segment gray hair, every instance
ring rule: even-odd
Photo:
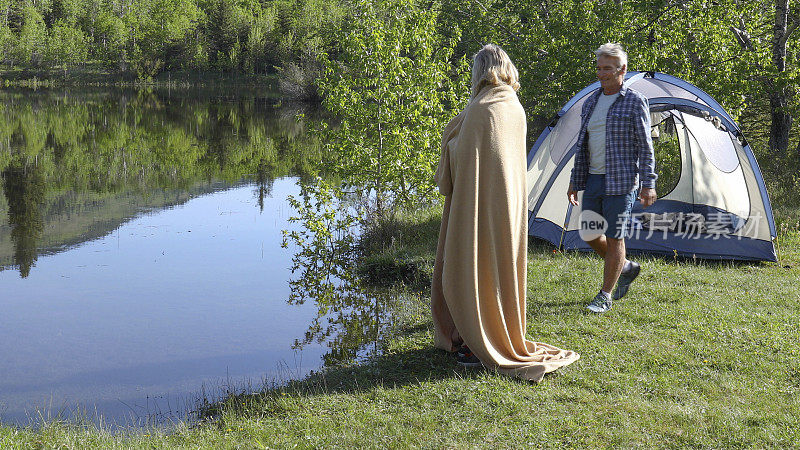
[[[505,51],[498,46],[493,44],[488,44],[475,54],[473,63],[471,81],[471,97],[475,97],[485,85],[496,85],[507,84],[516,91],[520,88],[518,71]]]
[[[596,50],[594,52],[597,57],[598,58],[602,56],[612,57],[617,59],[619,63],[618,68],[621,68],[623,65],[627,67],[628,57],[627,53],[623,49],[622,44],[614,43],[607,43],[602,45]]]

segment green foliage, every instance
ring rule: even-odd
[[[656,181],[656,192],[663,196],[671,192],[676,186],[680,178],[682,166],[681,165],[681,156],[679,144],[677,137],[673,136],[663,136],[654,140],[655,153],[656,157],[656,165],[658,172],[658,177]]]
[[[463,103],[467,97],[463,82],[466,71],[463,63],[456,67],[462,71],[455,73],[449,62],[455,41],[441,42],[435,31],[437,13],[418,8],[409,0],[393,0],[377,4],[365,1],[357,4],[355,18],[343,26],[336,60],[324,57],[324,71],[320,83],[326,107],[341,123],[327,129],[329,152],[335,159],[347,186],[368,196],[374,196],[378,210],[382,210],[387,201],[407,205],[434,197],[433,169],[438,161],[440,132],[452,114],[451,109]]]
[[[790,176],[800,159],[800,134],[797,127],[786,128],[791,147],[780,152],[775,149],[775,115],[789,114],[789,122],[800,117],[800,61],[798,54],[800,15],[795,4],[790,8],[786,64],[785,70],[781,70],[774,64],[775,2],[724,0],[597,2],[577,0],[534,1],[470,1],[442,0],[439,27],[441,35],[450,35],[452,28],[463,30],[455,56],[473,54],[482,43],[493,42],[502,45],[520,70],[521,84],[520,97],[530,119],[529,138],[530,143],[570,97],[595,80],[593,50],[605,42],[621,42],[629,54],[629,70],[658,71],[680,77],[709,93],[737,120],[765,170],[765,177],[772,185],[770,190],[796,192],[800,189],[797,179]]]
[[[313,297],[319,311],[298,347],[329,338],[331,350],[325,357],[326,364],[350,363],[356,359],[363,346],[376,338],[386,325],[384,315],[388,302],[385,295],[367,290],[362,282],[363,271],[356,270],[357,236],[363,227],[385,218],[391,206],[412,206],[434,197],[433,168],[438,160],[440,130],[453,113],[448,109],[461,106],[467,97],[464,64],[460,73],[453,73],[449,61],[455,41],[441,42],[435,31],[436,12],[419,10],[410,0],[361,3],[355,5],[357,20],[341,24],[334,32],[343,38],[336,49],[336,60],[323,55],[323,70],[320,82],[326,108],[336,116],[337,125],[321,127],[326,141],[326,152],[342,181],[341,185],[332,186],[319,180],[302,185],[302,199],[288,199],[297,213],[290,220],[302,227],[285,232],[284,246],[296,248],[293,259],[290,302],[301,303]],[[460,93],[454,79],[462,82]]]
[[[207,29],[209,38],[209,53],[212,66],[221,70],[232,70],[237,68],[242,48],[242,42],[246,39],[247,33],[246,23],[247,19],[245,10],[237,4],[237,0],[214,0],[208,15]]]
[[[0,58],[5,59],[12,57],[15,46],[17,39],[8,26],[0,23]]]
[[[51,15],[54,19],[49,21],[53,23],[59,20],[70,25],[75,25],[84,7],[84,0],[54,0]]]
[[[320,162],[317,137],[304,135],[304,121],[295,121],[295,110],[276,115],[276,110],[252,98],[238,102],[196,99],[198,95],[219,95],[196,90],[189,92],[172,89],[165,96],[144,92],[133,96],[124,92],[68,92],[3,90],[0,94],[0,190],[0,213],[7,213],[11,233],[0,233],[1,255],[7,262],[12,258],[25,278],[45,244],[65,243],[53,236],[76,238],[76,228],[59,222],[59,217],[74,216],[81,220],[81,201],[75,207],[74,197],[82,197],[86,204],[124,199],[134,194],[178,196],[213,179],[237,183],[244,179],[256,179],[258,199],[263,208],[265,196],[270,195],[271,180],[285,176],[306,177],[326,173]],[[91,219],[103,223],[102,228],[115,222]]]
[[[95,45],[97,49],[94,56],[108,64],[114,64],[125,59],[126,54],[125,49],[128,38],[128,29],[122,19],[108,11],[101,11],[93,23],[92,29],[95,34]]]
[[[504,47],[520,69],[522,89],[520,95],[531,117],[550,118],[569,97],[594,80],[593,50],[605,42],[621,42],[629,52],[629,70],[660,71],[683,78],[710,93],[736,118],[759,103],[757,99],[766,95],[769,85],[798,86],[797,59],[785,73],[778,73],[771,63],[771,37],[774,8],[768,4],[727,0],[710,2],[701,0],[679,2],[661,1],[654,2],[636,1],[617,2],[561,1],[519,2],[442,0],[441,32],[446,35],[453,24],[464,31],[457,54],[472,54],[481,43],[494,42]],[[733,28],[744,30],[749,48],[739,41]],[[789,39],[789,49],[796,49],[796,33]],[[763,109],[754,113],[764,115]]]
[[[193,48],[191,43],[197,29],[202,13],[194,0],[141,0],[133,4],[130,12],[122,19],[127,23],[127,27],[132,30],[130,38],[133,48],[131,55],[133,66],[138,75],[143,78],[148,78],[158,73],[165,67],[181,67],[181,62],[186,60],[185,52]]]
[[[426,13],[437,15],[426,33],[434,35],[436,51],[455,48],[449,62],[460,64],[461,58],[472,54],[485,42],[502,44],[521,70],[522,86],[520,96],[532,121],[533,135],[571,95],[594,79],[591,51],[604,41],[621,41],[631,53],[630,69],[657,70],[679,76],[699,86],[719,100],[734,117],[754,122],[773,112],[787,112],[796,118],[800,113],[797,24],[800,18],[793,3],[789,12],[789,31],[785,69],[778,69],[773,62],[775,4],[753,0],[627,1],[549,0],[527,1],[474,0],[439,0],[425,3],[405,2],[402,15]],[[6,62],[36,69],[44,62],[48,38],[58,26],[82,31],[89,52],[80,62],[93,60],[149,78],[164,70],[208,69],[249,73],[281,73],[283,95],[297,99],[320,99],[315,82],[320,68],[320,55],[325,52],[330,60],[338,60],[342,42],[353,27],[367,15],[393,8],[392,2],[376,2],[371,13],[357,3],[343,0],[146,0],[124,1],[98,0],[0,0],[0,50]],[[792,130],[791,141],[800,144],[800,137]],[[760,126],[746,134],[762,133],[766,127]],[[772,103],[763,100],[776,95],[780,98]]]
[[[270,55],[274,50],[271,46],[271,37],[275,31],[278,24],[277,22],[276,7],[272,4],[260,10],[257,14],[256,14],[248,31],[247,38],[247,46],[249,50],[244,66],[249,71],[256,73],[265,72],[271,69],[270,59]]]
[[[88,40],[81,30],[74,28],[64,23],[60,23],[51,28],[47,39],[46,58],[51,64],[59,65],[63,66],[66,74],[68,65],[75,64],[86,60],[88,53]]]
[[[41,168],[35,165],[7,167],[2,173],[2,181],[3,191],[8,201],[8,214],[11,230],[11,238],[14,243],[14,260],[19,267],[21,277],[24,278],[28,276],[38,254],[38,239],[42,232],[44,227],[41,208],[46,190],[44,177]]]
[[[47,36],[47,32],[42,14],[31,4],[26,2],[22,9],[22,15],[21,26],[18,36],[18,40],[13,49],[13,57],[24,64],[29,64],[37,67],[41,62],[42,56],[41,50],[45,47]]]
[[[50,36],[63,36],[68,29],[71,42],[64,46],[74,45],[79,31],[83,35],[89,53],[78,52],[71,62],[103,61],[109,66],[131,71],[146,80],[163,70],[210,69],[228,72],[275,73],[283,64],[294,63],[314,71],[313,63],[321,52],[331,46],[322,39],[324,29],[343,19],[347,11],[343,0],[277,0],[265,2],[250,0],[145,0],[123,1],[99,0],[24,0],[19,2],[0,0],[0,52],[6,61],[24,68],[39,68],[45,57],[51,62],[62,49],[56,42],[51,42],[50,47],[59,47],[46,56],[43,52]]]

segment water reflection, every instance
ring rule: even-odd
[[[391,319],[387,305],[389,297],[386,292],[360,292],[356,290],[338,290],[333,297],[317,298],[316,303],[319,308],[302,340],[295,340],[293,347],[301,350],[312,344],[325,344],[328,350],[322,357],[326,367],[346,365],[382,354]]]
[[[24,423],[30,414],[42,409],[55,413],[82,405],[91,412],[96,406],[109,422],[144,423],[162,418],[181,419],[203,388],[213,398],[228,389],[259,388],[263,381],[283,381],[301,376],[320,366],[324,348],[316,343],[299,351],[291,347],[318,313],[313,304],[299,306],[287,304],[290,254],[280,247],[281,231],[294,225],[287,222],[290,208],[284,198],[297,192],[296,179],[284,178],[273,182],[273,196],[264,198],[266,214],[261,214],[253,193],[257,183],[205,186],[208,194],[191,199],[178,206],[137,216],[106,235],[66,251],[40,257],[36,268],[24,280],[10,271],[0,272],[4,295],[0,296],[0,341],[7,343],[0,351],[0,419]]]
[[[43,207],[45,195],[45,179],[38,166],[34,164],[29,166],[18,165],[6,167],[2,173],[3,189],[8,207],[8,222],[11,229],[10,236],[13,246],[13,256],[14,262],[19,268],[20,276],[26,278],[37,258],[37,252],[38,242],[44,228],[44,223],[41,211]]]
[[[100,413],[107,422],[144,424],[184,418],[204,389],[211,399],[230,390],[260,388],[263,380],[278,382],[300,377],[322,365],[345,364],[380,353],[382,336],[390,330],[391,296],[364,288],[353,270],[355,240],[358,234],[359,203],[321,186],[315,175],[326,173],[318,139],[302,132],[306,122],[296,119],[296,112],[278,109],[258,96],[232,99],[224,96],[106,90],[86,92],[0,91],[0,287],[0,341],[8,343],[0,353],[0,420],[17,423],[35,420],[38,411],[70,413],[78,408]],[[281,249],[283,229],[289,251]]]
[[[122,205],[133,192],[147,199],[165,191],[185,191],[212,179],[230,182],[255,177],[258,184],[259,207],[263,209],[265,196],[269,195],[272,180],[289,175],[306,177],[323,171],[317,138],[301,133],[305,123],[296,119],[297,111],[276,109],[267,97],[229,98],[207,94],[206,98],[194,91],[180,95],[170,91],[168,99],[158,93],[122,90],[75,92],[12,90],[0,92],[0,169],[6,205],[0,204],[0,228],[0,242],[0,267],[16,266],[22,277],[28,276],[40,252],[76,243],[80,236],[97,237],[90,229],[105,224],[110,230],[131,217],[131,212]],[[72,223],[83,222],[83,229],[59,230],[53,220],[68,215]],[[82,208],[68,201],[77,193],[87,198]],[[102,211],[92,210],[98,202],[106,205]],[[86,216],[87,211],[99,219],[95,222]],[[164,206],[155,201],[151,206],[156,208]]]
[[[356,245],[362,218],[367,215],[364,200],[350,196],[318,179],[301,183],[300,195],[288,198],[296,213],[289,220],[299,226],[295,230],[285,233],[284,246],[293,248],[290,304],[302,305],[310,298],[315,302],[317,313],[302,340],[295,341],[294,348],[301,349],[312,343],[325,343],[329,350],[323,357],[327,366],[348,364],[361,359],[379,354],[391,321],[389,303],[392,295],[384,290],[370,289],[356,273]]]

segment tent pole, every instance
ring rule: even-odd
[[[568,226],[570,216],[571,216],[572,207],[573,207],[572,203],[569,203],[568,206],[564,223],[559,243],[558,248],[559,251],[563,252],[563,241],[567,226]]]

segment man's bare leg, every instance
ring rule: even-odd
[[[603,285],[602,290],[610,294],[618,280],[626,261],[626,252],[624,239],[620,239],[608,238],[603,235],[596,239],[588,242],[591,248],[600,256],[604,259],[604,268]]]
[[[607,247],[604,259],[604,269],[603,286],[602,290],[606,292],[611,293],[618,280],[626,261],[626,252],[624,239],[607,238]]]
[[[605,235],[602,235],[598,238],[587,242],[590,246],[601,258],[605,258],[607,247],[607,243]]]

